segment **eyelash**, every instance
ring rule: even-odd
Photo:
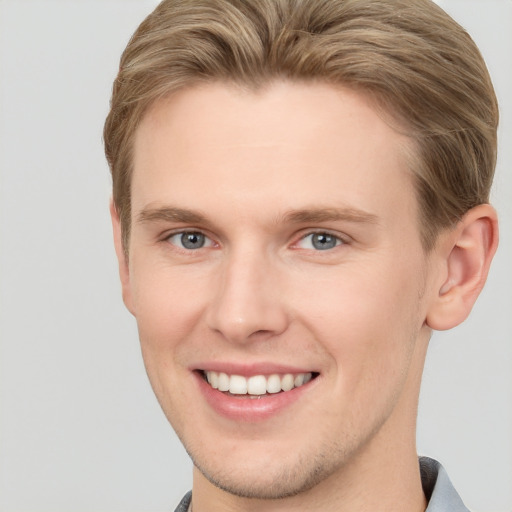
[[[295,243],[294,246],[298,246],[302,242],[303,242],[309,238],[312,238],[316,235],[325,237],[334,241],[335,245],[331,247],[320,249],[314,246],[313,239],[311,242],[312,248],[304,248],[307,250],[312,250],[318,252],[329,251],[339,246],[344,245],[347,243],[344,239],[328,231],[323,231],[319,230],[317,231],[309,232],[301,237],[298,242]]]
[[[200,249],[213,247],[217,246],[214,240],[200,230],[192,230],[184,230],[171,233],[162,238],[162,241],[171,244],[179,250],[188,253],[194,252]],[[311,241],[312,247],[303,248],[303,249],[318,252],[328,252],[342,245],[345,245],[349,242],[339,236],[327,231],[318,230],[305,233],[300,237],[298,241],[292,244],[292,248],[297,248],[300,244],[308,239],[308,238],[322,235],[329,239],[333,240],[335,244],[331,247],[321,249],[313,247],[315,242]],[[196,248],[192,248],[183,246],[183,238],[185,235],[204,237],[204,244]],[[172,239],[180,236],[181,247],[178,242],[173,242]]]
[[[188,252],[192,252],[199,249],[211,247],[215,245],[215,242],[208,236],[204,233],[198,230],[188,230],[184,231],[180,231],[169,234],[162,240],[174,246],[182,251]],[[202,245],[196,249],[183,246],[183,238],[185,235],[191,236],[195,236],[204,237],[204,242],[208,245]],[[178,245],[178,243],[172,243],[172,238],[180,237],[182,244],[182,246]]]

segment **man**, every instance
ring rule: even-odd
[[[436,5],[427,0],[172,0],[162,2],[137,30],[122,57],[105,128],[106,153],[113,175],[112,219],[125,304],[137,320],[144,361],[150,381],[163,410],[194,462],[193,489],[176,510],[200,512],[227,510],[419,511],[466,510],[440,464],[428,458],[418,461],[415,444],[415,420],[422,371],[431,331],[453,328],[467,317],[484,283],[498,240],[496,211],[487,203],[496,159],[497,103],[485,65],[470,36]]]

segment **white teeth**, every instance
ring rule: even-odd
[[[266,378],[262,375],[256,375],[258,376],[253,376],[247,379],[247,390],[249,394],[254,395],[262,395],[266,393]]]
[[[299,374],[295,377],[294,382],[294,386],[297,387],[298,387],[304,384],[304,374]],[[212,385],[213,387],[213,384]]]
[[[218,389],[221,391],[229,391],[230,385],[230,379],[228,375],[222,372],[218,374]]]
[[[285,374],[287,375],[284,375],[281,381],[281,389],[284,391],[288,391],[294,388],[294,376],[290,374]]]
[[[281,391],[281,380],[279,375],[274,374],[268,377],[267,382],[266,388],[267,392],[272,394],[277,393]]]
[[[247,380],[245,377],[236,375],[231,375],[230,380],[230,384],[229,389],[230,393],[235,394],[247,394]]]
[[[212,388],[217,389],[218,389],[219,383],[219,377],[217,372],[215,372],[211,371],[213,372],[209,372],[208,380]]]
[[[283,391],[285,392],[308,383],[312,378],[312,373],[288,374],[281,375],[273,374],[269,376],[259,375],[255,375],[248,378],[238,375],[229,375],[223,372],[207,371],[206,376],[208,382],[212,388],[238,395],[243,395],[247,394],[254,395],[274,394]]]

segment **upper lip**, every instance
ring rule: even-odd
[[[289,374],[312,373],[319,373],[316,370],[309,367],[299,366],[294,366],[287,364],[282,364],[267,362],[244,364],[237,362],[227,362],[213,361],[195,365],[190,369],[198,371],[211,371],[222,372],[231,375],[238,375],[247,377],[255,375]]]

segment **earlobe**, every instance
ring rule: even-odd
[[[110,212],[112,223],[114,242],[115,249],[118,261],[119,273],[121,283],[123,300],[128,310],[134,315],[134,311],[131,290],[130,276],[128,259],[123,246],[121,224],[118,212],[112,199],[110,200]]]
[[[445,272],[439,285],[437,295],[434,299],[429,309],[426,322],[429,327],[436,330],[445,330],[456,326],[466,319],[486,281],[491,262],[498,245],[498,233],[497,214],[493,207],[487,204],[482,204],[468,211],[454,230],[447,234],[443,241],[444,261]]]

